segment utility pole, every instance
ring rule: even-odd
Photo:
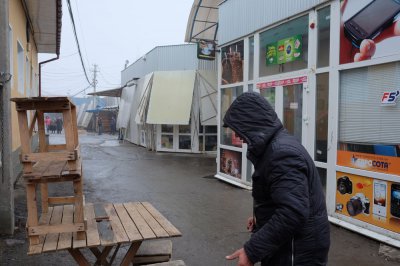
[[[10,82],[6,79],[0,81],[0,196],[0,233],[13,234],[14,232],[14,190],[13,186],[14,180],[12,172],[11,155],[11,136],[9,130],[11,126],[10,102],[11,90]],[[0,71],[4,74],[10,74],[9,39],[9,0],[0,0],[0,52]]]
[[[97,72],[98,72],[97,68],[97,64],[94,64],[94,68],[93,73],[94,71],[93,78],[93,82],[92,82],[94,90],[94,93],[96,93],[97,77]],[[94,107],[96,110],[97,106],[97,97],[98,96],[94,95]]]

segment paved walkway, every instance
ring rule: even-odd
[[[84,191],[87,202],[110,202],[149,201],[183,233],[182,237],[173,240],[173,259],[183,259],[188,265],[203,266],[237,265],[235,263],[225,261],[224,257],[241,246],[249,237],[244,224],[251,213],[252,200],[250,192],[219,181],[212,177],[216,169],[215,158],[198,155],[159,153],[151,152],[126,142],[121,144],[115,136],[82,134],[80,138],[82,149],[84,177]],[[329,265],[398,265],[398,263],[388,261],[378,255],[379,243],[341,228],[332,225],[332,246],[329,257]],[[26,256],[27,246],[23,230],[26,214],[24,188],[19,184],[16,193],[17,219],[20,220],[21,228],[14,238],[6,237],[0,238],[0,265],[75,265],[66,251],[31,257]],[[52,135],[50,141],[59,142],[61,136]]]

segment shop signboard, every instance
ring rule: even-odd
[[[341,0],[341,6],[340,51],[340,63],[342,64],[363,61],[392,55],[399,54],[400,38],[400,26],[399,21],[400,5],[400,1],[396,0],[379,0],[374,1],[366,0]]]
[[[201,40],[197,43],[197,57],[198,59],[207,60],[215,60],[215,41]]]
[[[266,45],[266,65],[282,64],[302,59],[302,35],[296,35],[291,37],[280,40],[276,42],[272,43]]]
[[[302,84],[307,82],[307,76],[302,76],[300,77],[292,78],[281,80],[272,81],[268,82],[257,83],[257,88],[261,90],[261,89],[274,88],[272,87],[283,86],[287,86],[297,84]]]
[[[241,179],[242,169],[241,170],[242,162],[242,153],[240,152],[224,149],[220,148],[220,172],[236,178]]]
[[[387,156],[374,154],[370,154],[357,152],[338,150],[337,153],[337,164],[341,166],[349,167],[364,170],[396,175],[400,175],[400,157]],[[390,148],[390,146],[383,146],[386,148]],[[392,146],[393,150],[396,147]]]
[[[382,98],[381,99],[381,103],[384,105],[395,105],[397,100],[400,95],[400,91],[398,90],[396,91],[391,91],[383,92]]]
[[[244,56],[243,58],[244,50],[244,42],[240,41],[231,45],[223,47],[221,50],[221,63],[222,85],[243,82],[243,68]]]
[[[336,213],[344,215],[394,232],[399,233],[400,231],[400,183],[385,181],[373,178],[337,172],[336,179]]]

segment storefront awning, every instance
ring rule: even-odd
[[[97,92],[89,93],[88,94],[88,95],[99,96],[116,97],[121,97],[122,89],[123,88],[116,88],[114,89],[106,90]]]
[[[203,40],[216,41],[217,34],[218,28],[218,6],[224,0],[194,0],[188,21],[186,33],[185,38],[185,42],[196,42],[199,40]]]
[[[155,72],[154,74],[146,122],[149,124],[159,124],[182,125],[189,125],[193,96],[194,85],[196,72],[192,70],[189,71],[169,71]]]

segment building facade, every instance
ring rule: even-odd
[[[365,0],[332,1],[318,0],[292,1],[288,0],[261,1],[226,0],[219,5],[218,45],[220,50],[218,64],[219,108],[217,178],[250,189],[253,165],[246,158],[247,146],[229,129],[223,128],[221,122],[231,103],[243,92],[250,91],[260,93],[271,103],[287,130],[303,144],[314,160],[319,172],[326,196],[330,221],[350,229],[399,247],[400,243],[400,134],[400,105],[396,103],[400,90],[399,82],[400,74],[400,24],[397,19],[400,9],[400,1],[392,0],[375,1]]]
[[[14,222],[13,187],[22,168],[19,162],[20,141],[17,115],[14,103],[10,103],[10,97],[33,97],[39,95],[39,70],[38,53],[50,53],[59,54],[61,27],[61,0],[49,0],[41,1],[19,0],[14,1],[2,0],[0,4],[0,16],[2,20],[0,24],[0,44],[2,55],[0,62],[0,72],[2,72],[0,121],[1,135],[0,141],[1,151],[0,155],[1,161],[0,166],[1,170],[0,207],[0,232],[13,233]]]

